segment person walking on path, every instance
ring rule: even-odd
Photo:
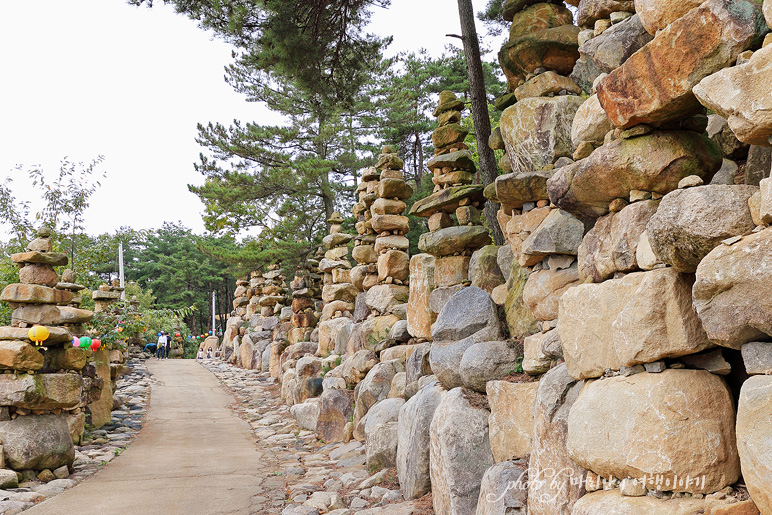
[[[164,359],[169,359],[171,348],[171,336],[167,333],[165,333],[166,338],[165,349],[165,354]]]
[[[157,343],[156,359],[163,359],[165,356],[166,346],[168,339],[165,332],[161,330]]]

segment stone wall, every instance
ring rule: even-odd
[[[357,223],[351,271],[346,249],[353,237],[341,234],[335,218],[320,271],[325,274],[318,343],[295,343],[275,359],[283,395],[300,425],[315,431],[322,441],[364,440],[369,468],[395,467],[405,499],[419,498],[431,490],[436,514],[571,514],[772,513],[772,381],[772,306],[767,291],[772,283],[772,209],[770,88],[772,3],[737,0],[687,2],[583,0],[575,3],[577,20],[563,4],[506,0],[503,12],[512,29],[498,56],[511,90],[495,102],[503,109],[500,126],[486,143],[504,153],[499,163],[504,173],[485,189],[474,181],[475,165],[460,124],[464,103],[445,91],[436,110],[435,154],[426,164],[435,186],[433,194],[413,204],[411,214],[427,218],[429,231],[420,237],[420,253],[408,261],[404,202],[412,193],[404,182],[399,157],[386,147],[374,167],[362,171],[354,213]],[[479,211],[485,196],[501,204],[498,216],[507,245],[492,246]],[[280,341],[277,318],[262,340]]]

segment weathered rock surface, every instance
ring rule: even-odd
[[[735,438],[733,400],[723,379],[706,371],[669,369],[657,374],[643,372],[627,377],[619,376],[592,382],[586,385],[569,415],[567,448],[573,460],[603,477],[640,478],[660,475],[670,481],[674,492],[711,493],[734,483],[741,474]],[[689,484],[679,482],[673,486],[674,478],[696,478]]]
[[[343,441],[345,436],[345,426],[350,421],[353,416],[353,391],[336,389],[334,390],[327,390],[323,392],[320,398],[319,413],[316,429],[317,437],[326,443]]]
[[[709,185],[674,191],[665,196],[662,200],[656,214],[652,216],[647,226],[648,240],[655,255],[662,261],[683,272],[694,272],[702,259],[723,240],[735,236],[748,234],[755,228],[748,205],[748,199],[757,191],[756,187],[741,185]]]
[[[489,468],[483,477],[480,490],[480,494],[475,515],[525,515],[527,506],[527,472],[528,466],[525,461],[504,461]]]
[[[37,349],[25,341],[13,340],[2,340],[0,343],[0,369],[10,369],[24,371],[31,371],[38,370],[44,366],[44,357]]]
[[[551,170],[543,171],[530,171],[514,172],[497,176],[495,184],[496,196],[500,202],[516,207],[520,207],[524,202],[533,201],[544,200],[548,199],[547,186],[547,181],[555,172]]]
[[[596,218],[608,213],[608,203],[617,198],[628,199],[631,191],[638,190],[655,192],[663,195],[675,190],[680,180],[690,175],[697,175],[708,181],[721,168],[722,160],[719,148],[704,136],[691,131],[653,131],[643,136],[613,141],[595,150],[590,156],[575,163],[558,169],[547,182],[550,200],[559,207],[581,218]]]
[[[400,486],[404,496],[408,500],[420,497],[431,490],[430,473],[430,427],[435,411],[445,392],[437,381],[422,388],[400,408],[398,424],[397,470]]]
[[[83,378],[78,374],[50,374],[6,374],[0,375],[0,405],[32,409],[71,409],[77,406],[80,401]]]
[[[652,271],[632,273],[622,278],[610,280],[599,284],[583,284],[567,291],[562,297],[558,330],[568,370],[572,377],[581,379],[602,376],[607,369],[617,370],[622,366],[631,366],[694,353],[711,346],[692,303],[692,277],[670,268],[663,268]]]
[[[505,279],[499,266],[498,259],[498,252],[500,247],[493,245],[489,245],[478,250],[472,255],[469,266],[468,278],[472,285],[482,289],[490,295],[495,287],[505,283]]]
[[[568,374],[565,365],[561,364],[547,372],[541,379],[536,394],[533,411],[534,420],[532,446],[529,468],[534,474],[529,474],[528,489],[528,514],[539,515],[569,514],[573,505],[585,492],[584,479],[587,472],[571,459],[566,448],[568,414],[584,385],[583,381],[577,383]]]
[[[743,479],[753,500],[762,514],[772,512],[772,440],[768,437],[772,431],[772,420],[769,415],[772,404],[772,377],[766,376],[754,376],[743,383],[738,404],[737,419],[737,443]]]
[[[574,506],[572,515],[693,515],[705,512],[705,503],[704,499],[686,498],[660,499],[651,496],[634,497],[622,496],[618,488],[607,491],[592,492],[581,498]]]
[[[473,337],[469,336],[459,341],[436,341],[432,343],[429,355],[429,365],[432,372],[446,389],[456,388],[464,385],[464,380],[461,374],[461,362],[466,351],[476,343]]]
[[[455,342],[473,335],[473,342],[498,340],[501,335],[497,307],[488,293],[479,288],[472,286],[460,290],[454,294],[442,308],[432,329],[432,337],[434,341],[448,341]]]
[[[410,263],[410,277],[409,296],[407,310],[407,316],[408,332],[413,336],[419,338],[431,338],[431,326],[437,316],[429,308],[429,295],[434,288],[434,256],[427,254],[419,254],[412,257]]]
[[[700,107],[691,89],[707,76],[732,64],[740,53],[759,44],[768,29],[759,10],[750,2],[742,0],[709,0],[663,29],[653,40],[631,56],[598,85],[598,97],[614,126],[627,128],[643,123],[655,124],[683,118],[695,112]],[[679,49],[677,57],[673,55],[673,48]]]
[[[634,203],[624,207],[621,211],[601,217],[583,239],[578,251],[579,278],[583,283],[586,278],[591,277],[594,282],[600,282],[613,277],[616,272],[628,272],[635,271],[638,267],[636,254],[641,235],[646,229],[647,224],[658,208],[659,201],[648,200]]]
[[[367,374],[365,378],[358,384],[355,390],[354,422],[354,436],[358,439],[364,439],[364,427],[360,424],[370,408],[388,397],[392,381],[395,375],[399,372],[404,372],[404,363],[399,360],[392,360],[376,364]]]
[[[49,415],[36,415],[20,416],[15,419],[6,421],[0,421],[0,438],[3,443],[3,450],[6,464],[16,470],[32,469],[39,470],[48,469],[52,470],[64,465],[72,465],[75,455],[75,451],[64,415]]]
[[[316,427],[319,416],[319,404],[320,400],[317,398],[313,398],[302,403],[294,405],[290,407],[290,413],[295,419],[299,427],[312,431],[316,431]]]
[[[463,385],[472,390],[480,392],[486,392],[486,382],[493,380],[500,379],[509,375],[516,369],[517,365],[518,352],[506,341],[491,341],[476,343],[467,348],[463,355],[459,364],[458,371]]]
[[[772,134],[772,101],[762,86],[772,79],[772,47],[768,46],[756,51],[747,63],[737,66],[726,68],[706,77],[694,87],[693,93],[702,104],[727,119],[729,126],[740,141],[750,144],[769,146],[769,138]]]
[[[398,419],[401,407],[405,404],[405,400],[400,398],[388,398],[377,403],[368,411],[364,427],[366,454],[366,465],[371,472],[396,465],[396,461],[398,441]]]
[[[584,224],[571,214],[559,209],[553,209],[537,228],[526,238],[522,245],[522,254],[519,260],[521,266],[530,266],[540,261],[549,254],[561,254],[576,255],[584,234]]]
[[[671,0],[635,0],[636,15],[640,18],[642,24],[649,34],[654,35],[660,30],[665,28],[674,21],[682,17],[691,9],[699,6],[702,2],[698,0],[689,0],[682,2]]]
[[[696,279],[693,289],[694,306],[711,342],[720,345],[738,349],[746,342],[769,339],[772,334],[772,297],[767,286],[772,283],[772,229],[766,229],[757,233],[749,235],[731,246],[719,245],[702,260],[697,268]]]
[[[482,226],[472,225],[474,226],[459,226],[449,227],[435,231],[421,234],[418,245],[420,250],[435,256],[445,256],[460,252],[467,250],[475,250],[491,243],[491,239],[487,230]]]
[[[557,158],[571,155],[571,129],[574,115],[583,102],[581,97],[570,95],[564,96],[527,98],[506,109],[501,116],[500,127],[508,155],[512,164],[513,172],[529,172],[543,168],[554,163]]]
[[[504,45],[499,52],[498,57],[510,88],[513,90],[525,81],[526,76],[541,67],[558,73],[565,76],[570,74],[579,55],[578,50],[578,36],[579,28],[572,25],[566,25],[532,32],[511,40]]]
[[[568,268],[564,269],[541,269],[530,274],[523,290],[523,301],[537,320],[546,321],[557,319],[560,299],[562,295],[572,287],[579,284],[579,274],[578,267],[575,263]]]
[[[609,73],[623,64],[627,59],[650,41],[652,37],[643,27],[638,17],[634,15],[617,24],[613,25],[598,36],[587,41],[579,47],[580,58],[578,59],[570,76],[585,92],[590,93],[595,79],[602,73]]]
[[[581,0],[578,5],[577,22],[579,26],[583,26],[592,25],[597,20],[609,18],[612,12],[635,12],[634,4],[632,0]]]
[[[530,382],[516,383],[494,380],[487,383],[487,393],[491,414],[489,418],[489,429],[491,449],[496,463],[527,457],[531,452],[531,446],[533,431],[533,415],[532,411],[539,382]]]
[[[597,146],[602,145],[606,134],[614,128],[599,102],[596,95],[592,95],[578,108],[572,123],[571,132],[571,138],[572,146],[575,148],[583,142],[590,142]]]
[[[430,473],[434,506],[436,513],[446,515],[468,515],[476,511],[482,479],[486,470],[494,464],[490,446],[488,431],[488,411],[471,405],[465,397],[461,388],[455,388],[444,395],[434,414],[430,429]]]

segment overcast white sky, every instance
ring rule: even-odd
[[[57,173],[61,157],[87,162],[101,154],[106,157],[102,167],[108,173],[85,215],[88,233],[112,232],[123,225],[138,229],[160,227],[164,221],[180,221],[197,232],[203,232],[202,204],[186,185],[203,183],[203,177],[192,168],[201,149],[195,142],[197,122],[243,120],[276,123],[260,105],[247,103],[223,81],[223,67],[231,61],[230,47],[199,29],[194,22],[174,13],[170,6],[157,5],[152,9],[131,7],[122,0],[27,0],[1,3],[0,10],[0,158],[0,178],[14,176],[17,196],[29,199],[32,193],[24,175],[14,171],[14,165],[42,165],[49,175]],[[389,52],[427,48],[438,56],[446,43],[458,43],[444,34],[460,32],[455,0],[392,0],[392,8],[375,12],[371,32],[395,37]],[[487,1],[474,0],[475,8],[479,11]],[[478,21],[478,31],[485,31]]]

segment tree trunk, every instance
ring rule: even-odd
[[[479,158],[480,174],[485,187],[494,182],[498,174],[496,159],[493,151],[488,145],[491,129],[478,38],[475,25],[474,9],[471,0],[458,0],[459,15],[470,89],[472,112]],[[485,215],[493,234],[495,245],[503,245],[505,240],[496,215],[498,204],[488,201],[485,206]]]

